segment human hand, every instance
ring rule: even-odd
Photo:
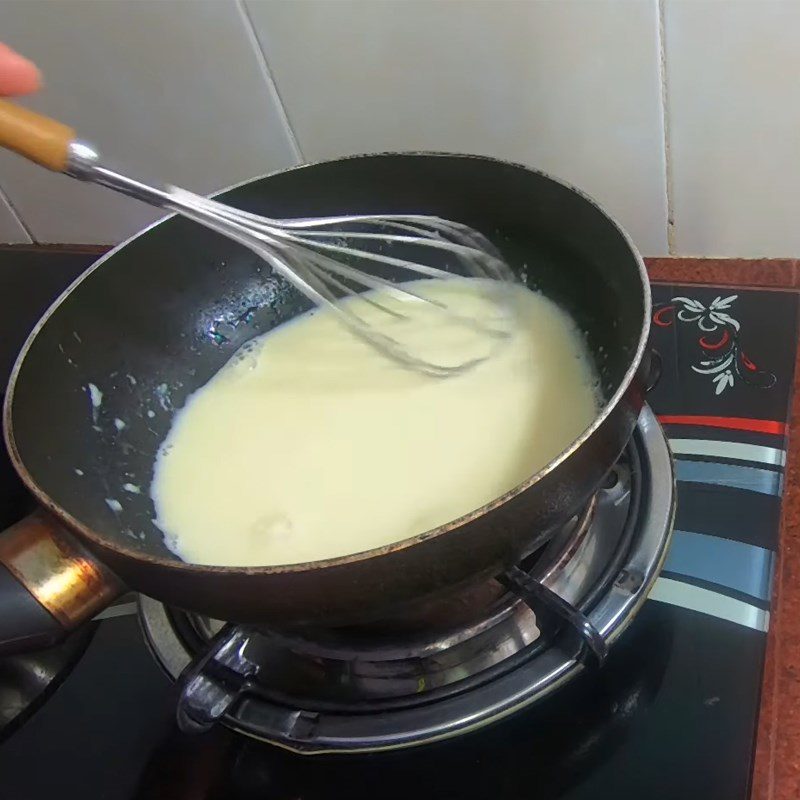
[[[12,96],[28,94],[37,91],[41,84],[41,75],[36,65],[0,42],[0,96]]]

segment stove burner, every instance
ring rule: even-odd
[[[152,650],[163,667],[183,684],[177,717],[185,729],[204,729],[218,721],[237,731],[302,752],[361,751],[407,746],[457,735],[507,715],[545,696],[581,670],[587,649],[599,662],[642,605],[663,561],[672,525],[674,490],[671,459],[664,435],[650,410],[644,408],[630,447],[586,509],[561,530],[543,551],[506,574],[467,593],[433,603],[410,618],[354,628],[286,633],[226,624],[168,609],[149,598],[140,598],[141,619]]]

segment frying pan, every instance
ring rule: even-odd
[[[127,586],[175,606],[227,620],[283,626],[312,624],[345,625],[381,619],[441,593],[497,574],[543,544],[587,499],[620,454],[632,432],[643,401],[643,357],[648,331],[650,294],[643,262],[628,237],[588,196],[540,172],[490,158],[447,154],[408,153],[361,156],[298,167],[245,183],[223,193],[219,200],[258,214],[280,217],[321,216],[342,212],[425,213],[462,221],[485,233],[503,253],[521,280],[551,297],[574,316],[594,355],[606,403],[595,421],[565,453],[509,493],[455,521],[401,542],[347,557],[278,567],[248,568],[201,566],[184,563],[165,547],[149,494],[155,451],[167,433],[176,410],[225,363],[242,343],[307,310],[308,302],[249,251],[184,219],[170,216],[102,257],[50,307],[28,338],[14,367],[4,407],[4,429],[11,460],[43,509],[0,536],[0,589],[4,611],[0,624],[4,652],[47,643],[99,610]],[[223,452],[209,470],[226,468]]]

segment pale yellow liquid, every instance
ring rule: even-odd
[[[517,486],[564,451],[591,423],[598,411],[595,375],[583,339],[567,314],[545,297],[515,286],[510,334],[503,342],[436,314],[425,324],[415,324],[411,333],[416,352],[440,362],[458,363],[464,356],[492,354],[482,363],[452,378],[431,377],[397,365],[353,335],[330,310],[321,310],[280,327],[246,346],[207,385],[196,391],[176,418],[157,460],[151,493],[168,546],[187,562],[216,565],[259,566],[299,563],[361,552],[416,535],[467,514]],[[414,288],[447,303],[451,309],[480,317],[489,313],[476,287],[467,281],[420,281]],[[360,303],[358,313],[376,319],[386,317]],[[394,300],[374,294],[373,298],[392,304]]]

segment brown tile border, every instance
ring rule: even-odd
[[[800,798],[800,448],[797,444],[800,440],[800,349],[795,362],[795,381],[789,428],[789,437],[779,551],[773,594],[773,609],[768,639],[751,797],[755,800],[786,800]]]
[[[46,254],[79,254],[102,255],[111,249],[112,245],[76,244],[0,244],[0,253],[27,252],[34,252]]]
[[[768,637],[751,790],[751,800],[795,800],[800,797],[800,448],[795,443],[800,440],[800,347],[795,364],[795,389],[793,397],[778,559],[776,564],[771,621]],[[652,281],[800,290],[800,259],[732,259],[653,258],[645,260]]]
[[[800,259],[740,259],[672,257],[668,258],[645,258],[650,278],[655,281],[686,283],[702,283],[712,285],[731,285],[743,287],[778,288],[800,288]]]

